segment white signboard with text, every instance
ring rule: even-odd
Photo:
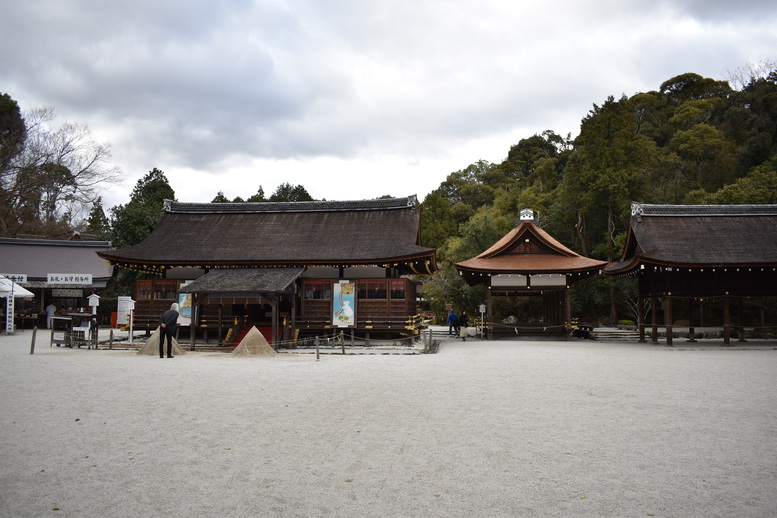
[[[27,283],[27,274],[0,273],[0,276],[6,277],[8,279],[18,284],[23,284]]]
[[[134,308],[134,302],[130,296],[119,296],[117,302],[117,325],[125,325],[129,324],[129,319],[130,313]]]
[[[68,285],[77,285],[92,284],[92,274],[62,273],[47,273],[47,284]]]

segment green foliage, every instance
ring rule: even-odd
[[[746,176],[737,180],[732,184],[726,185],[715,192],[709,193],[702,190],[690,191],[686,197],[686,202],[693,204],[777,204],[777,156],[769,162],[756,167]]]
[[[260,185],[256,194],[253,195],[246,200],[248,202],[264,202],[268,201],[265,196],[265,194],[262,186]]]
[[[165,199],[174,200],[175,194],[162,170],[155,168],[137,182],[132,192],[129,202],[125,205],[119,205],[111,209],[112,215],[112,237],[113,245],[119,248],[129,247],[139,243],[149,235],[156,225],[163,208]]]
[[[0,97],[0,174],[7,171],[12,159],[20,153],[27,136],[27,129],[19,107],[16,101],[11,98],[7,93],[3,93]]]
[[[111,225],[110,221],[106,215],[102,206],[102,198],[100,196],[95,200],[86,223],[85,232],[95,235],[96,238],[100,240],[107,240],[111,238]]]
[[[611,97],[591,110],[581,122],[580,133],[573,143],[550,130],[521,140],[509,150],[506,160],[497,165],[482,161],[450,174],[421,204],[421,233],[423,245],[436,248],[439,261],[448,265],[474,257],[490,247],[510,229],[521,209],[532,208],[541,227],[561,242],[585,256],[614,261],[622,253],[632,201],[662,204],[697,203],[706,204],[777,203],[777,69],[766,73],[751,74],[736,91],[727,82],[707,78],[691,73],[679,75],[662,83],[658,90],[615,99]],[[573,313],[595,321],[606,319],[615,322],[614,314],[625,314],[635,320],[636,304],[634,279],[612,279],[599,276],[572,285]],[[478,291],[458,284],[442,273],[446,281],[436,284],[437,297],[450,301],[474,300]],[[522,308],[503,308],[505,312],[529,310]]]
[[[226,197],[222,191],[219,191],[212,201],[210,202],[213,203],[230,203],[230,200]]]
[[[452,213],[449,201],[436,190],[427,195],[420,205],[421,215],[421,242],[422,246],[433,248],[440,248],[448,238],[457,232],[457,225]]]
[[[243,203],[247,202],[251,203],[258,202],[264,202],[268,201],[265,196],[264,191],[262,186],[259,186],[257,193],[251,196],[246,200],[239,196],[234,198],[233,200],[229,200],[220,190],[211,202],[212,203]]]
[[[293,186],[288,183],[281,183],[274,193],[270,196],[269,201],[272,202],[288,202],[311,201],[315,201],[312,197],[302,185]]]

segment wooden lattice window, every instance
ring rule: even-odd
[[[358,298],[361,300],[386,300],[387,296],[386,280],[360,280],[358,283]]]
[[[406,295],[406,281],[401,279],[396,280],[390,280],[390,298],[395,299],[404,300]]]
[[[327,280],[305,280],[304,285],[304,298],[308,300],[331,300],[331,281]]]

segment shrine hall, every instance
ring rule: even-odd
[[[333,334],[343,330],[361,336],[416,336],[422,324],[417,305],[415,274],[432,274],[437,270],[435,250],[420,246],[420,210],[416,196],[401,198],[349,201],[235,203],[184,203],[167,200],[155,230],[139,244],[129,248],[99,251],[98,255],[115,266],[158,275],[159,279],[137,280],[135,326],[155,330],[160,314],[177,301],[188,320],[192,344],[197,333],[207,342],[214,339],[220,344],[235,343],[241,333],[255,325],[273,345],[282,340],[294,340],[301,335]]]
[[[685,303],[690,341],[694,341],[694,329],[700,316],[698,308],[705,301],[716,299],[723,303],[723,341],[727,345],[736,326],[740,340],[744,340],[743,314],[746,306],[768,297],[777,296],[777,205],[654,205],[633,202],[626,243],[621,259],[606,266],[603,273],[610,275],[635,275],[638,279],[640,340],[645,341],[645,299],[650,301],[653,343],[658,341],[659,311],[663,310],[667,344],[672,346],[675,308],[676,303]],[[731,305],[736,305],[737,318],[735,326],[731,313]]]
[[[476,257],[454,264],[461,277],[469,286],[486,286],[486,317],[488,338],[492,338],[506,333],[513,336],[523,333],[532,335],[562,333],[567,339],[571,336],[572,324],[570,287],[573,283],[593,275],[598,275],[607,263],[581,256],[560,243],[537,225],[534,220],[533,211],[525,209],[521,211],[519,224],[488,249]],[[517,296],[542,297],[543,314],[540,322],[523,322],[515,325],[503,326],[493,321],[493,309],[494,297],[512,297]]]

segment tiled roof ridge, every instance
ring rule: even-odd
[[[632,202],[631,207],[631,215],[640,217],[651,216],[739,216],[766,215],[777,215],[777,204],[750,204],[728,205],[669,205],[649,204],[636,202]]]
[[[385,210],[415,208],[418,203],[416,194],[407,197],[366,200],[334,201],[275,202],[214,203],[188,203],[169,200],[164,200],[164,211],[172,213],[262,213],[285,212],[320,212]]]
[[[29,246],[34,245],[57,246],[84,248],[111,248],[111,241],[83,240],[42,239],[20,238],[12,238],[0,237],[0,244],[17,245]]]

